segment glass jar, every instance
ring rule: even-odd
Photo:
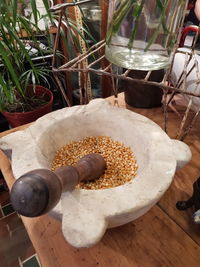
[[[170,64],[171,55],[175,45],[180,27],[182,23],[185,9],[187,2],[186,0],[109,0],[109,5],[108,26],[106,38],[106,49],[105,54],[107,59],[115,65],[128,69],[142,70],[144,71],[161,69],[165,68]]]
[[[81,5],[81,9],[84,15],[85,19],[86,19],[93,22],[93,21],[95,22],[96,21],[100,21],[101,19],[101,13],[102,13],[100,5],[99,6],[99,1],[97,0],[92,0],[94,1],[84,4]]]

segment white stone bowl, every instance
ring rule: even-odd
[[[97,99],[84,106],[77,106],[56,111],[46,115],[38,120],[26,130],[9,135],[1,139],[0,144],[2,148],[12,147],[12,166],[15,177],[18,178],[23,174],[31,170],[39,168],[49,168],[55,153],[58,149],[69,142],[82,139],[88,136],[109,136],[113,139],[122,142],[127,146],[130,146],[135,155],[139,166],[137,176],[130,182],[124,185],[109,189],[97,190],[91,190],[77,189],[72,192],[63,192],[60,203],[49,214],[57,219],[62,220],[62,229],[65,239],[72,245],[76,247],[88,247],[93,245],[101,239],[107,228],[115,227],[132,221],[144,214],[160,199],[171,183],[176,169],[181,167],[189,161],[191,157],[191,153],[187,145],[177,140],[171,140],[159,126],[145,117],[125,109],[111,106],[108,102],[102,99]]]

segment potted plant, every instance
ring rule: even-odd
[[[18,8],[17,6],[18,2],[17,0],[9,0],[0,2],[0,65],[0,110],[7,119],[12,127],[14,127],[33,121],[39,117],[51,111],[53,100],[53,95],[51,91],[41,85],[48,81],[47,80],[49,73],[47,69],[36,61],[33,60],[33,48],[36,48],[41,57],[49,51],[43,50],[35,37],[36,33],[40,31],[37,25],[38,21],[38,14],[36,2],[31,0],[32,14],[33,19],[25,17],[23,14],[17,12]],[[46,8],[47,6],[47,1],[43,0]]]

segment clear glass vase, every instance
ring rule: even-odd
[[[143,71],[152,70],[156,70],[166,68],[170,63],[171,55],[175,45],[180,27],[183,20],[184,11],[187,3],[187,0],[109,0],[109,5],[108,26],[106,38],[106,48],[105,55],[108,60],[118,66],[128,69],[143,70]]]

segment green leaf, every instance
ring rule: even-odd
[[[11,0],[13,1],[12,5],[13,3],[13,11],[12,9],[13,13],[12,11],[13,21],[13,26],[16,27],[17,13],[17,5],[18,3],[17,2],[19,1],[15,0]]]
[[[9,90],[6,83],[5,82],[5,81],[2,75],[1,74],[0,72],[0,84],[1,88],[0,89],[3,90],[4,93],[9,100],[10,97]]]
[[[78,34],[85,42],[86,44],[87,41],[84,35],[82,34],[81,29],[80,29],[70,21],[69,20],[69,25],[72,29],[78,33]]]
[[[18,77],[8,56],[7,57],[7,52],[2,42],[0,42],[0,54],[2,57],[3,61],[9,72],[13,80],[16,85],[16,86],[19,90],[19,92],[20,92],[23,97],[23,94],[24,96],[23,91],[19,82]]]
[[[158,8],[162,11],[163,9],[163,5],[161,1],[160,0],[156,0]]]
[[[34,19],[34,20],[37,25],[38,21],[38,12],[36,2],[35,0],[30,0],[31,8],[32,8],[32,12]]]
[[[49,18],[52,24],[53,22],[53,18],[51,12],[49,10],[50,6],[49,5],[49,1],[47,0],[42,0],[47,13]]]

